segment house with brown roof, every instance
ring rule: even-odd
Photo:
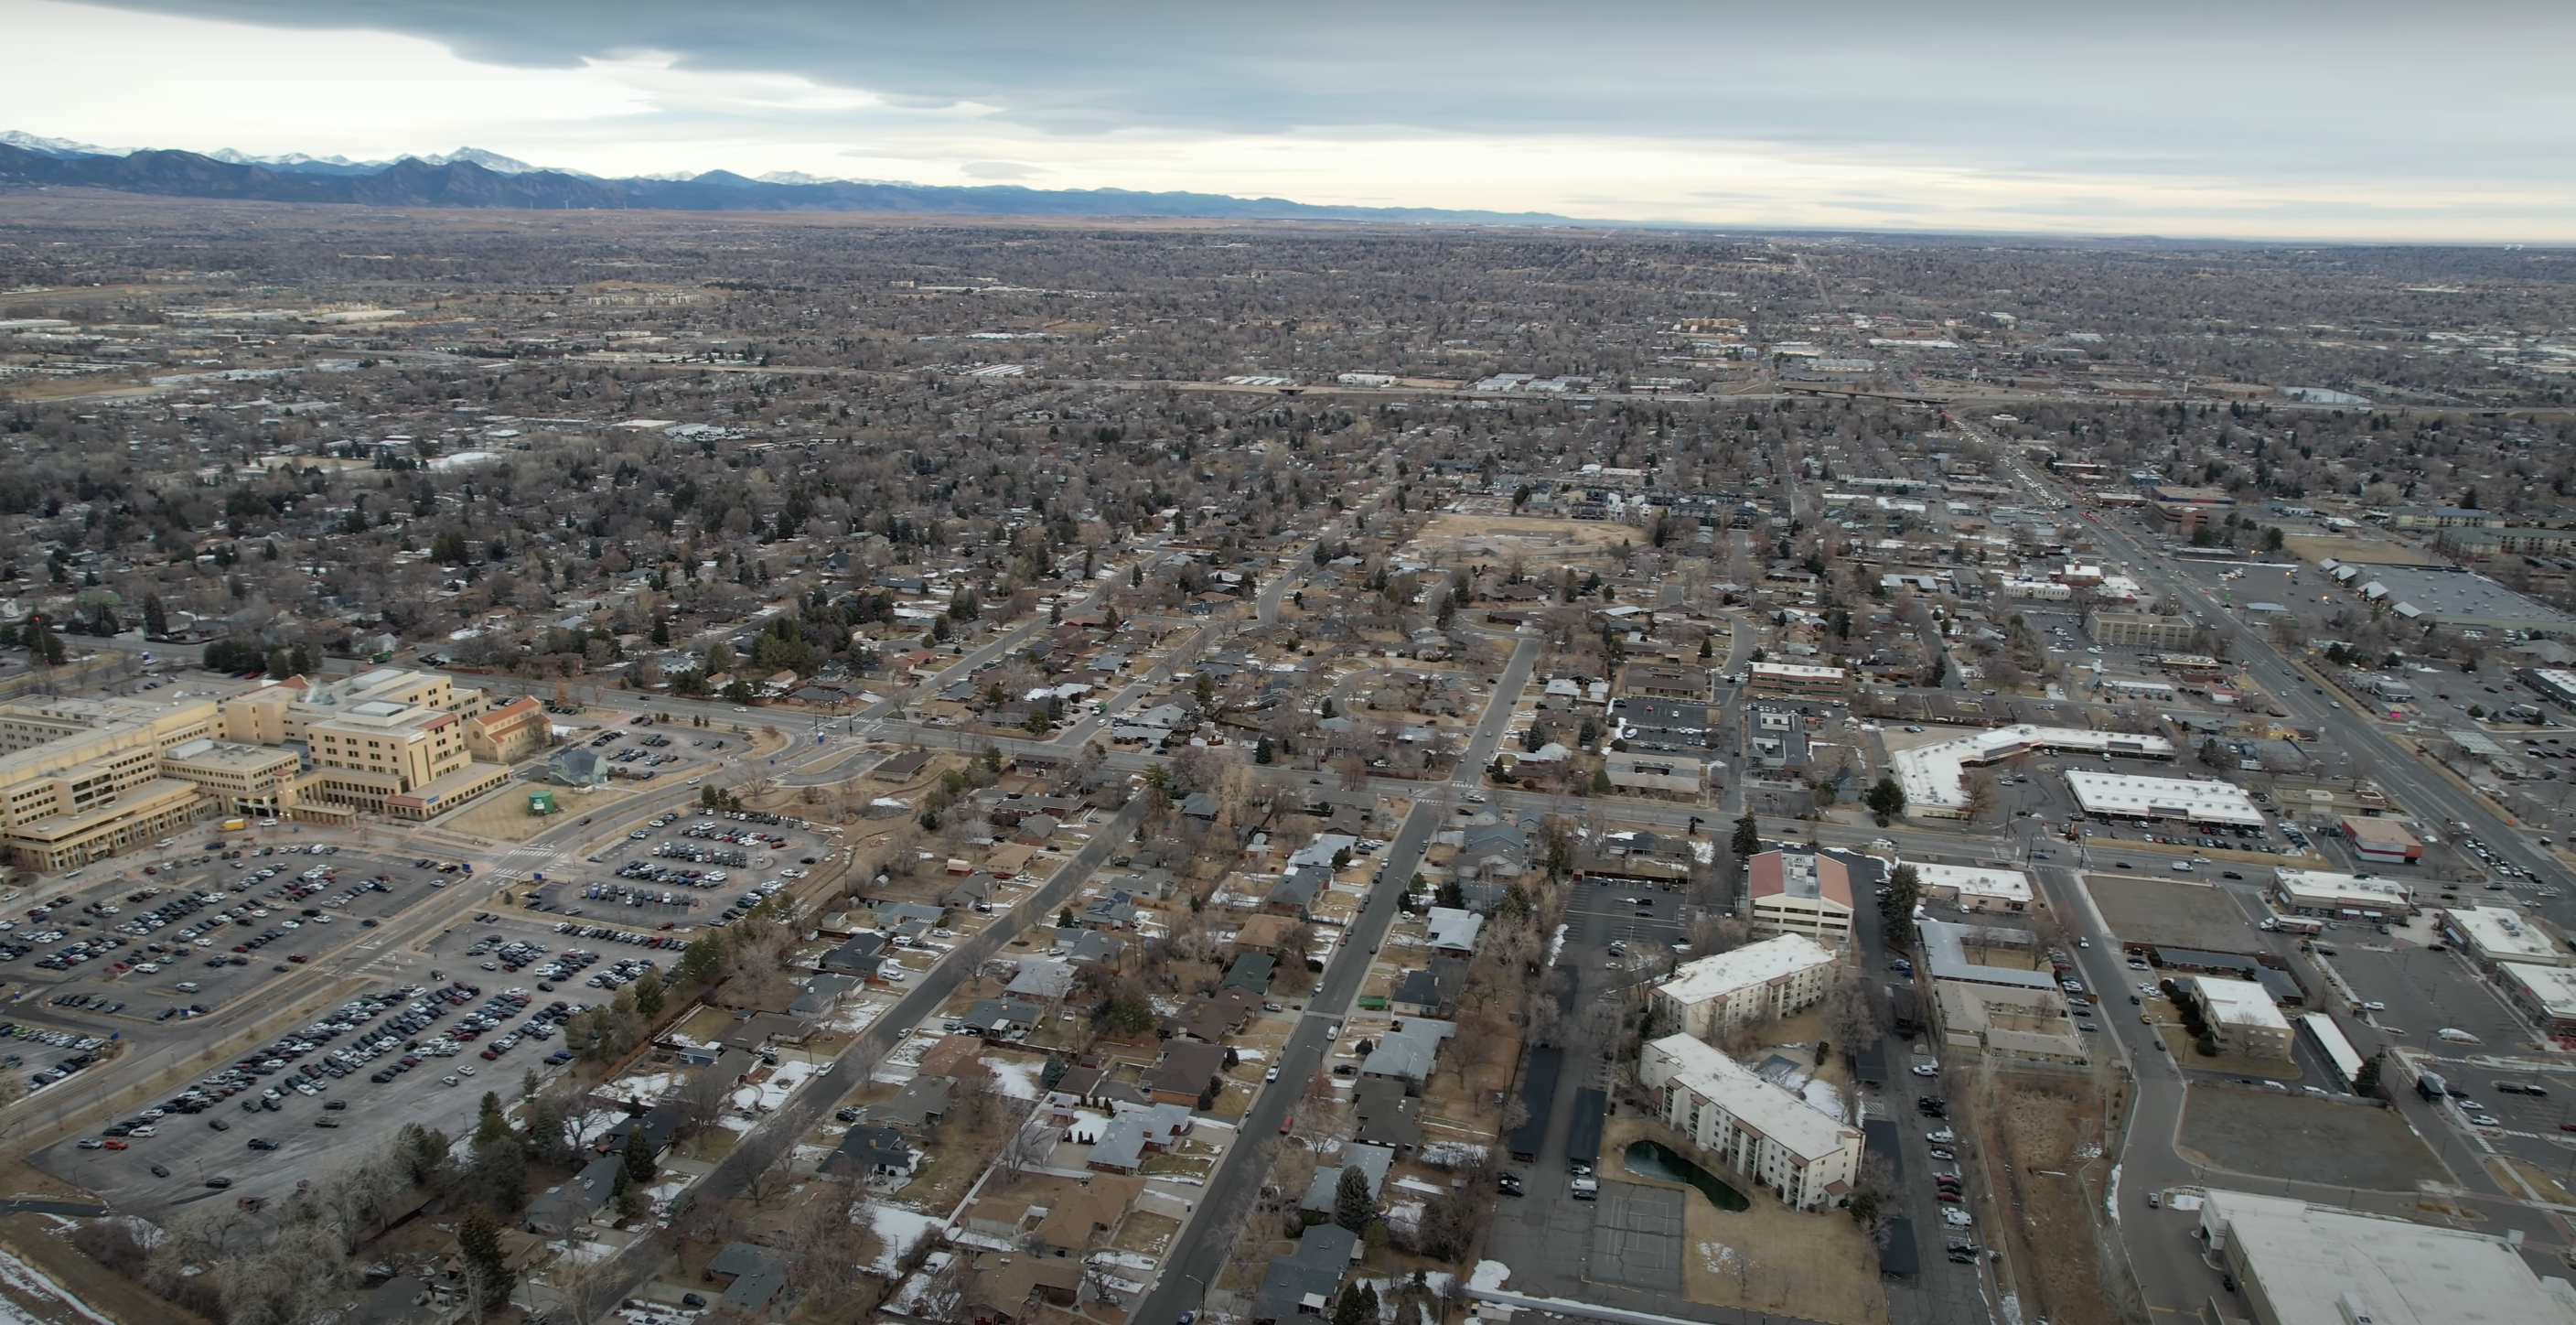
[[[1260,995],[1237,985],[1227,985],[1211,993],[1194,997],[1177,1014],[1166,1020],[1162,1028],[1167,1036],[1177,1039],[1183,1037],[1211,1045],[1219,1043],[1236,1032],[1260,1006]]]
[[[1036,1317],[1043,1306],[1070,1307],[1076,1304],[1084,1268],[1077,1262],[1028,1257],[998,1258],[976,1269],[960,1296],[960,1319],[995,1325],[1019,1325]]]
[[[1152,1102],[1178,1104],[1197,1110],[1209,1107],[1222,1086],[1221,1078],[1229,1051],[1219,1044],[1177,1039],[1165,1043],[1160,1059],[1143,1073],[1143,1084]]]
[[[1282,948],[1294,934],[1300,923],[1294,916],[1274,914],[1257,914],[1245,918],[1240,924],[1235,940],[1238,951],[1255,951],[1268,953],[1274,956],[1282,955]]]
[[[1096,1172],[1084,1184],[1059,1196],[1029,1236],[1030,1249],[1041,1257],[1076,1258],[1107,1242],[1145,1188],[1144,1177]]]

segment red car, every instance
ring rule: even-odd
[[[124,1150],[129,1148],[129,1144],[126,1140],[119,1138],[107,1138],[102,1142],[103,1148],[110,1150]]]

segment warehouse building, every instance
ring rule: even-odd
[[[2082,811],[2102,821],[2117,819],[2139,822],[2172,820],[2207,826],[2264,826],[2268,820],[2243,789],[2225,782],[2113,774],[2076,770],[2064,775]]]
[[[2203,1194],[2198,1231],[2236,1279],[2253,1325],[2456,1325],[2474,1322],[2512,1322],[2516,1325],[2576,1325],[2576,1289],[2563,1279],[2540,1277],[2506,1238],[2283,1198],[2212,1189]]]
[[[2032,899],[2032,888],[2026,873],[1997,867],[1948,865],[1915,862],[1921,897],[1928,901],[1952,904],[1965,912],[2027,912]]]
[[[2412,886],[2401,881],[2333,872],[2277,868],[2272,896],[2277,906],[2287,914],[2335,919],[2376,921],[2413,913]]]
[[[2542,637],[2576,637],[2576,617],[2509,589],[2492,579],[2451,566],[2356,565],[2329,560],[2318,563],[2329,575],[2376,606],[2420,628],[2478,629]]]
[[[2540,922],[2502,907],[2479,907],[2450,908],[2441,914],[2438,926],[2443,936],[2492,973],[2507,963],[2543,966],[2568,966],[2570,954]]]
[[[2410,865],[2420,863],[2424,845],[2401,823],[2390,819],[2365,816],[2346,816],[2339,821],[2340,832],[2351,841],[2356,854],[2366,861],[2379,864]]]
[[[1955,737],[1890,753],[1890,771],[1906,793],[1908,813],[1926,817],[1959,818],[1966,814],[1965,770],[2035,753],[2053,752],[2170,761],[2176,753],[2172,742],[2160,736],[2086,729],[2024,725],[1967,731]]]
[[[2496,980],[2514,1004],[2552,1039],[2565,1042],[2576,1037],[2576,968],[2505,962],[2496,969]]]
[[[2281,1061],[2291,1058],[2292,1027],[2262,985],[2249,981],[2207,976],[2189,977],[2188,986],[2199,1002],[2220,1053]]]

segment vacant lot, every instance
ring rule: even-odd
[[[2099,1253],[2107,1240],[2098,1220],[2101,1205],[2096,1195],[2106,1173],[2100,1101],[2087,1078],[2070,1077],[2045,1083],[2005,1080],[1983,1103],[1979,1128],[1990,1146],[1999,1143],[2006,1170],[1987,1165],[1979,1176],[1996,1185],[1997,1204],[2007,1211],[2003,1228],[1981,1230],[1989,1243],[2005,1250],[2022,1290],[2039,1298],[2023,1310],[2062,1325],[2116,1325],[2123,1318],[2113,1302],[2126,1293],[2123,1285],[2102,1278],[2111,1271]]]
[[[2125,944],[2147,944],[2225,952],[2241,949],[2243,938],[2253,927],[2232,896],[2214,884],[2185,882],[2169,877],[2156,877],[2141,870],[2137,873],[2098,871],[2085,874],[2082,881],[2114,934]],[[2117,852],[2135,844],[2097,844],[2093,849],[2094,859],[2117,858]],[[2148,869],[2168,870],[2170,861],[2141,852],[2134,862]]]
[[[2196,1163],[2233,1172],[2381,1191],[2414,1192],[2422,1181],[2447,1179],[2448,1174],[2394,1110],[2298,1095],[2288,1096],[2233,1087],[2196,1085],[2188,1091],[2179,1148]]]
[[[1538,575],[1568,564],[1603,569],[1613,561],[1618,543],[1638,538],[1635,527],[1604,521],[1581,521],[1442,513],[1431,516],[1412,546],[1434,554],[1434,564],[1476,563],[1503,566],[1519,560],[1528,574]]]

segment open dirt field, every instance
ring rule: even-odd
[[[1430,517],[1411,545],[1439,564],[1468,563],[1505,566],[1518,558],[1526,573],[1537,574],[1565,565],[1593,568],[1608,566],[1620,541],[1639,542],[1639,530],[1620,523],[1441,513]]]
[[[96,1313],[122,1325],[199,1325],[203,1318],[172,1305],[132,1281],[110,1271],[74,1248],[66,1239],[65,1229],[46,1216],[19,1212],[0,1219],[0,1249],[46,1278]],[[7,1318],[40,1320],[52,1325],[82,1325],[88,1319],[61,1301],[11,1286],[6,1303],[25,1315],[12,1314]]]
[[[2317,536],[2289,536],[2284,539],[2284,548],[2303,560],[2313,563],[2326,559],[2369,565],[2438,565],[2442,562],[2432,555],[2393,543],[2375,539]]]
[[[2444,1168],[2396,1111],[2293,1094],[2288,1096],[2233,1087],[2194,1085],[2188,1092],[2178,1149],[2192,1161],[2232,1172],[2381,1191],[2413,1192],[2422,1181],[2447,1180]]]
[[[2083,875],[2083,883],[2113,933],[2121,942],[2222,951],[2234,949],[2253,926],[2230,895],[2216,886],[2183,882],[2137,873],[2098,871]],[[2093,848],[2097,858],[2113,855],[2105,846]],[[2117,843],[2122,852],[2136,844]]]
[[[1984,1242],[2005,1252],[2010,1282],[2038,1300],[2023,1303],[2024,1318],[2040,1317],[2065,1325],[2116,1325],[2122,1318],[2110,1299],[2112,1291],[2126,1292],[2115,1280],[2107,1283],[2101,1250],[2109,1241],[2098,1226],[2100,1203],[2095,1195],[2109,1168],[2103,1155],[2101,1104],[2087,1078],[2070,1076],[2047,1084],[2001,1081],[1994,1096],[1980,1099],[1979,1128],[1991,1154],[2000,1153],[2009,1170],[1987,1163],[1979,1176],[1992,1185],[1997,1205],[2005,1209],[2004,1226],[1977,1229]]]
[[[1682,1265],[1684,1293],[1693,1302],[1758,1312],[1785,1311],[1804,1319],[1840,1325],[1879,1325],[1888,1319],[1886,1302],[1875,1267],[1875,1252],[1866,1245],[1862,1228],[1841,1210],[1812,1215],[1793,1212],[1773,1198],[1752,1193],[1748,1211],[1721,1212],[1702,1194],[1684,1188]],[[1610,1158],[1641,1137],[1677,1146],[1679,1137],[1641,1117],[1625,1114],[1608,1120],[1603,1139],[1604,1158],[1619,1181],[1664,1188],[1680,1186],[1645,1178]]]

